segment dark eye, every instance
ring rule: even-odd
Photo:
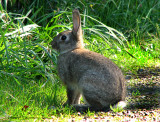
[[[61,40],[65,40],[67,37],[64,35],[62,35]]]

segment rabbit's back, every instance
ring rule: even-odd
[[[123,75],[121,71],[112,61],[105,57],[97,53],[90,51],[86,49],[76,49],[74,50],[69,52],[65,54],[60,55],[58,58],[58,69],[60,73],[58,74],[61,74],[61,72],[64,72],[68,74],[71,78],[69,79],[75,79],[79,80],[77,78],[82,76],[88,70],[94,74],[96,73],[98,74],[96,75],[101,74],[102,77],[102,73],[104,77],[107,77],[108,83],[111,79],[109,78],[113,78],[116,79],[116,77],[122,77],[123,79]]]

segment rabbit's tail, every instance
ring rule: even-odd
[[[126,101],[122,101],[118,102],[115,106],[114,104],[113,108],[121,108],[122,109],[126,107],[127,105]]]

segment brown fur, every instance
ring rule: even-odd
[[[63,81],[67,88],[67,95],[68,99],[66,103],[67,104],[72,105],[79,111],[84,109],[82,108],[89,108],[95,110],[100,110],[104,108],[109,108],[110,104],[111,105],[117,104],[120,101],[124,101],[125,99],[125,90],[124,77],[121,71],[112,61],[105,57],[97,53],[88,50],[83,48],[83,42],[81,26],[81,22],[80,15],[78,10],[74,10],[73,13],[73,30],[71,31],[65,31],[61,33],[57,36],[54,39],[51,43],[53,48],[59,51],[60,53],[59,57],[58,58],[58,72],[61,79]],[[80,96],[82,95],[87,104],[87,107],[82,105],[75,105],[80,103]],[[66,39],[62,39],[62,36],[66,36]]]

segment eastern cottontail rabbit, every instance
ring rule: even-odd
[[[104,108],[109,108],[110,105],[114,105],[121,101],[124,101],[125,97],[125,88],[124,77],[121,71],[112,61],[105,57],[97,53],[84,49],[81,25],[81,20],[79,12],[76,8],[73,12],[73,30],[71,31],[65,31],[61,33],[57,36],[54,39],[51,43],[52,47],[60,52],[60,54],[58,58],[58,72],[61,79],[63,81],[67,88],[67,95],[68,99],[66,103],[66,104],[73,105],[76,109],[78,111],[85,110],[89,108],[91,110],[101,110]],[[82,95],[87,105],[76,105],[80,103],[80,96]]]

